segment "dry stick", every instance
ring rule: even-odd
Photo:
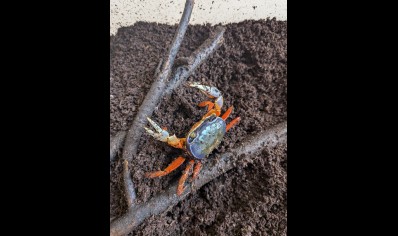
[[[152,85],[140,107],[130,128],[127,133],[125,143],[123,149],[122,159],[126,162],[131,161],[134,155],[136,155],[140,137],[142,136],[143,128],[147,123],[146,117],[152,116],[151,115],[158,104],[164,92],[168,78],[169,78],[174,61],[188,26],[194,3],[194,0],[186,0],[183,14],[166,58],[161,61],[155,73],[155,80]],[[124,184],[128,206],[130,210],[134,204],[136,194],[134,184],[128,171],[128,166],[126,163],[123,167],[123,172]]]
[[[126,132],[124,131],[119,131],[110,141],[110,160],[111,162],[114,161],[116,154],[120,148],[121,148],[126,135]]]
[[[125,191],[127,202],[128,208],[131,208],[135,203],[136,195],[134,185],[132,180],[130,174],[128,167],[128,161],[126,160],[124,160],[124,164],[123,175],[124,181]]]
[[[166,97],[170,96],[174,89],[187,79],[200,64],[206,60],[213,52],[221,46],[224,41],[223,35],[225,31],[225,28],[221,26],[218,26],[215,31],[214,35],[210,37],[196,50],[192,54],[189,58],[185,58],[185,64],[180,66],[174,70],[174,77],[170,81],[165,91],[165,95]]]
[[[283,122],[246,140],[237,147],[221,155],[220,159],[214,164],[210,163],[202,169],[201,173],[193,183],[196,190],[212,180],[236,166],[238,162],[253,159],[253,154],[266,148],[271,148],[281,144],[285,144],[287,140],[287,122]],[[150,200],[143,204],[137,205],[129,209],[127,213],[121,217],[111,222],[110,229],[110,236],[124,235],[132,231],[137,226],[141,224],[144,220],[153,215],[157,215],[176,205],[180,201],[184,199],[192,190],[191,185],[186,185],[185,190],[181,196],[177,196],[176,191],[178,183],[174,182],[166,191],[155,196]]]
[[[152,85],[140,107],[134,120],[127,134],[125,144],[123,150],[123,159],[126,160],[131,161],[134,155],[136,155],[140,137],[141,137],[143,131],[143,127],[148,123],[146,117],[150,117],[153,112],[164,92],[164,88],[166,87],[167,80],[171,72],[172,66],[188,26],[194,3],[194,0],[187,0],[185,6],[183,14],[181,19],[179,25],[168,54],[161,67],[160,71],[157,75],[157,77]]]

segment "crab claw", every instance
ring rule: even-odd
[[[157,124],[148,117],[147,118],[147,119],[152,126],[156,131],[156,132],[153,131],[146,127],[144,127],[147,133],[156,139],[163,142],[167,142],[169,135],[169,133],[165,130],[163,129]]]
[[[215,87],[208,86],[200,84],[196,82],[193,82],[188,85],[191,87],[193,87],[198,88],[198,89],[209,97],[212,98],[217,98],[221,96],[221,92]]]
[[[193,82],[189,84],[190,87],[194,87],[197,88],[203,93],[210,98],[216,98],[214,102],[215,106],[215,110],[217,111],[217,115],[219,115],[221,111],[221,107],[223,106],[223,97],[221,96],[221,92],[215,87],[203,85],[195,82]],[[208,114],[204,115],[207,116]],[[211,112],[213,111],[208,111]]]

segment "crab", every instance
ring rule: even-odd
[[[175,148],[182,149],[188,157],[189,161],[178,183],[177,191],[177,195],[181,195],[185,189],[185,182],[192,168],[193,168],[193,172],[191,182],[197,178],[202,166],[202,160],[207,157],[220,143],[226,132],[227,132],[240,121],[240,117],[233,119],[230,123],[226,124],[226,120],[232,112],[233,108],[232,106],[228,108],[226,112],[221,116],[221,108],[223,104],[223,98],[220,91],[216,87],[208,86],[193,82],[188,86],[197,88],[208,97],[216,100],[213,102],[209,101],[205,101],[198,104],[199,107],[207,107],[207,113],[203,116],[201,120],[194,124],[188,133],[185,138],[177,138],[175,134],[170,136],[166,128],[162,128],[156,123],[148,117],[146,118],[155,130],[155,132],[145,126],[146,133],[158,140],[166,143]],[[154,178],[164,176],[170,173],[182,165],[187,158],[179,156],[164,169],[159,171],[151,172],[144,174],[148,178]]]

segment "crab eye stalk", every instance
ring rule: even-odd
[[[188,137],[188,143],[194,142],[193,141],[196,137],[197,136],[195,132],[192,132]]]

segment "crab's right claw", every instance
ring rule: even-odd
[[[221,97],[221,92],[215,87],[208,86],[200,84],[196,82],[193,82],[188,85],[191,87],[193,87],[198,89],[203,93],[209,97],[212,98],[216,98]]]
[[[167,142],[168,136],[169,138],[169,133],[165,130],[163,129],[157,124],[148,117],[147,118],[147,119],[152,126],[156,131],[157,132],[155,132],[150,129],[146,127],[144,127],[147,133],[156,139],[163,142]]]

